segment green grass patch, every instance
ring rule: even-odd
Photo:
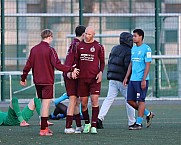
[[[132,131],[128,130],[127,121],[126,111],[124,105],[118,106],[112,106],[106,117],[104,121],[104,129],[98,131],[98,135],[86,134],[74,134],[68,135],[63,133],[65,126],[65,119],[61,120],[53,121],[55,126],[49,127],[54,131],[54,135],[50,137],[41,137],[38,135],[40,127],[39,125],[38,117],[36,113],[33,117],[29,122],[32,125],[28,127],[10,126],[0,126],[0,144],[7,145],[23,145],[27,144],[30,145],[43,144],[41,145],[47,144],[60,145],[58,144],[67,145],[116,145],[120,144],[127,145],[159,145],[163,144],[165,145],[176,144],[180,144],[180,135],[181,117],[178,113],[181,109],[181,104],[168,104],[170,103],[162,104],[153,104],[155,103],[148,105],[148,108],[153,111],[156,115],[150,128],[145,128],[145,118],[144,120],[143,129],[138,131]],[[7,110],[7,106],[6,108],[2,108],[3,110]],[[52,106],[51,111],[55,108]],[[75,124],[72,126],[75,127]]]

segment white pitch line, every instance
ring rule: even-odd
[[[152,124],[181,124],[181,122],[152,122]],[[108,125],[113,124],[125,124],[123,123],[118,123],[114,122],[108,123],[104,122],[103,124],[110,124]]]
[[[13,94],[17,94],[18,93],[26,90],[34,86],[34,84],[32,85],[27,87],[13,92]]]

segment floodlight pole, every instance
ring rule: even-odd
[[[181,16],[179,16],[178,20],[179,18],[179,22],[178,25],[179,23],[178,30],[178,53],[180,57],[178,59],[178,64],[177,62],[178,70],[178,97],[181,98]]]
[[[1,71],[4,71],[5,69],[5,49],[4,44],[5,46],[4,35],[5,26],[4,11],[4,0],[1,0]],[[1,77],[1,94],[0,101],[3,100],[5,87],[5,82],[3,74]]]
[[[132,30],[132,17],[129,17],[129,31],[131,34]],[[132,0],[129,0],[129,12],[131,15],[132,11]]]
[[[19,17],[16,17],[16,30],[17,28],[16,35],[17,39],[16,43],[17,47],[16,46],[17,53],[16,51],[17,55],[17,64],[16,69],[19,70],[19,56],[20,58],[19,53]],[[19,5],[18,0],[16,0],[16,13],[19,13]]]
[[[155,55],[159,55],[159,42],[160,28],[161,30],[160,25],[160,17],[159,19],[160,8],[161,4],[160,6],[161,1],[159,0],[155,0]],[[159,96],[159,60],[157,59],[155,59],[155,85],[154,96],[158,98]]]
[[[79,0],[79,25],[83,25],[83,0]]]
[[[74,20],[73,16],[72,18],[71,16],[71,34],[73,34],[74,30],[73,26]],[[71,0],[71,14],[73,14],[73,0]]]
[[[99,34],[102,34],[102,18],[103,17],[99,16]],[[102,0],[99,0],[99,12],[101,15],[102,11]],[[100,36],[99,41],[102,45],[102,37],[101,38]]]

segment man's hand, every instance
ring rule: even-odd
[[[102,80],[102,71],[100,71],[97,75],[96,77],[97,81],[97,83],[100,83]]]
[[[27,85],[27,81],[25,79],[25,82],[21,81],[20,80],[20,84],[23,86],[26,86]]]
[[[146,80],[142,80],[141,83],[141,87],[143,91],[146,87]]]
[[[124,86],[127,86],[127,83],[128,79],[126,78],[124,78],[123,83]]]
[[[79,74],[80,70],[76,68],[73,69],[75,70],[71,73],[71,76],[73,79],[77,79],[77,77]]]
[[[68,72],[67,75],[68,78],[71,79],[72,79],[72,72]]]
[[[71,66],[75,68],[76,66],[76,64],[73,64],[75,65]]]

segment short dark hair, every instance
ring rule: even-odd
[[[45,30],[42,30],[41,34],[41,38],[44,39],[49,37],[53,37],[53,33],[52,30],[48,29],[43,29]]]
[[[78,37],[82,36],[82,35],[85,31],[86,27],[82,25],[80,25],[76,27],[75,30],[76,37]]]
[[[142,36],[142,41],[144,38],[144,31],[141,29],[136,29],[132,32],[135,33],[136,33],[140,36]]]

